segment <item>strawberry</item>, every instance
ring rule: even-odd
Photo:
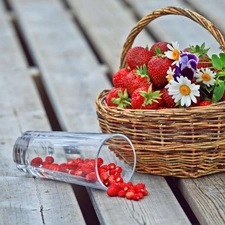
[[[150,77],[151,82],[156,86],[159,88],[160,88],[164,87],[167,83],[167,77],[166,79],[168,69],[169,69],[170,66],[173,70],[173,66],[171,65],[173,62],[173,60],[159,56],[156,56],[149,61],[147,67],[148,73]]]
[[[119,191],[120,191],[120,188],[118,184],[114,182],[112,182],[108,188],[107,191],[107,193],[110,197],[117,196]]]
[[[148,86],[152,83],[150,83],[150,79],[148,74],[146,65],[143,65],[145,66],[133,70],[126,76],[126,80],[124,82],[128,92],[131,97],[133,93],[137,88],[139,88],[143,86]]]
[[[46,156],[45,158],[45,162],[49,163],[50,164],[54,162],[54,158],[51,156]]]
[[[125,196],[126,198],[130,200],[134,198],[133,197],[135,193],[133,191],[129,190],[128,191]]]
[[[196,97],[197,101],[195,104],[192,100],[191,104],[191,107],[199,106],[200,102],[201,101],[200,96],[198,96]]]
[[[118,196],[121,197],[125,197],[126,193],[126,191],[122,190],[121,189],[118,193]]]
[[[167,108],[173,108],[178,107],[174,101],[174,100],[170,94],[169,96],[168,89],[169,88],[163,88],[162,90],[162,94],[161,98],[162,98],[164,103]]]
[[[92,172],[88,173],[85,177],[85,181],[88,182],[96,182],[97,181],[97,177],[95,172]]]
[[[107,105],[110,106],[121,108],[125,108],[129,106],[130,104],[130,100],[129,96],[127,92],[127,89],[123,88],[115,88],[111,89],[105,98]]]
[[[139,67],[144,66],[142,65],[147,64],[151,57],[150,53],[147,47],[145,48],[140,46],[136,46],[128,50],[126,57],[126,62],[129,67],[131,70],[136,68]]]
[[[123,68],[119,70],[113,75],[112,83],[113,82],[114,87],[119,88],[117,87],[125,88],[124,82],[126,79],[126,75],[132,70],[125,68]]]
[[[86,163],[83,163],[80,168],[84,174],[88,174],[94,171],[95,170],[94,166],[91,165]]]
[[[68,167],[67,163],[61,163],[59,166],[59,171],[62,172],[67,172],[68,171]]]
[[[155,91],[155,93],[152,89],[152,85],[148,86],[150,87],[142,87],[135,90],[132,95],[132,101],[131,99],[132,108],[135,109],[157,109],[159,105],[158,102],[159,97],[160,99],[160,91]]]
[[[157,47],[162,54],[166,51],[167,51],[168,49],[167,45],[170,44],[170,43],[162,41],[163,42],[158,42],[152,45],[149,51],[150,51],[151,58],[152,57],[157,55],[157,50],[158,52]]]
[[[211,60],[208,55],[207,53],[209,49],[208,47],[206,50],[205,45],[205,43],[203,43],[200,47],[199,45],[193,46],[193,45],[188,48],[184,49],[184,51],[187,51],[196,55],[199,57],[199,61],[197,67],[198,69],[203,68],[211,67],[213,66]]]
[[[206,106],[211,104],[213,103],[209,100],[204,100],[200,102],[199,105],[200,106]]]
[[[37,158],[33,158],[31,161],[30,165],[36,167],[38,167],[42,165],[43,161],[41,157],[35,157]]]

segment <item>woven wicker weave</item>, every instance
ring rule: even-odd
[[[109,90],[104,90],[96,97],[96,110],[101,130],[105,133],[122,133],[128,136],[134,145],[137,156],[137,165],[136,170],[137,172],[186,178],[193,178],[220,172],[225,171],[225,102],[218,103],[202,107],[179,108],[156,110],[129,110],[116,108],[107,106],[104,99]],[[185,16],[200,24],[211,33],[224,51],[225,49],[225,41],[223,36],[215,25],[200,15],[196,13],[186,9],[171,7],[167,7],[152,12],[139,21],[129,34],[123,48],[121,56],[121,68],[126,67],[125,59],[127,51],[131,48],[135,38],[143,29],[147,25],[156,18],[167,15],[178,15]],[[121,151],[119,149],[115,152],[119,155]]]

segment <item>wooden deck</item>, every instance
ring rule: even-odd
[[[129,32],[140,18],[156,9],[170,5],[191,9],[201,14],[218,26],[221,32],[225,35],[224,16],[225,1],[219,0],[184,1],[180,0],[161,1],[131,0],[37,0],[1,0],[0,5],[0,105],[0,163],[1,167],[0,178],[1,191],[0,196],[0,225],[60,225],[65,224],[72,225],[91,224],[124,225],[128,224],[136,225],[140,224],[157,225],[184,225],[189,224],[200,225],[225,225],[225,173],[218,174],[195,179],[179,179],[134,173],[133,182],[145,182],[150,195],[140,201],[136,202],[118,198],[109,198],[104,191],[97,190],[55,181],[40,179],[35,179],[17,170],[12,158],[12,148],[17,137],[27,130],[58,130],[78,132],[100,132],[96,117],[94,101],[100,91],[111,87],[111,76],[117,71],[122,47]],[[197,24],[184,17],[167,16],[152,22],[136,39],[134,45],[150,45],[159,40],[172,41],[178,41],[182,47],[205,42],[207,46],[211,48],[211,53],[219,52],[219,45],[211,35]]]

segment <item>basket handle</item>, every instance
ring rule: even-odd
[[[217,41],[220,45],[222,50],[225,52],[225,42],[224,37],[215,25],[210,21],[205,18],[201,15],[188,9],[186,9],[175,7],[165,7],[167,8],[163,8],[155,10],[152,13],[148,14],[142,18],[130,32],[124,44],[120,59],[120,68],[122,68],[126,67],[126,55],[128,51],[131,47],[136,37],[144,28],[147,25],[153,20],[162,16],[169,15],[177,15],[184,16],[198,23],[203,27],[208,30]]]

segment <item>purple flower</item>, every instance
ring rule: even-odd
[[[192,80],[194,76],[194,74],[197,68],[197,66],[199,59],[195,54],[191,54],[191,53],[186,52],[179,55],[181,56],[180,61],[180,74],[185,77],[186,77],[190,80]]]

